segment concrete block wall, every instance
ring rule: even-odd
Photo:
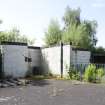
[[[63,76],[67,75],[67,71],[68,72],[66,67],[68,67],[69,69],[70,65],[71,64],[86,64],[90,63],[90,58],[91,54],[90,51],[81,49],[77,49],[76,52],[71,45],[63,45],[63,57],[62,55],[63,63],[62,61],[63,65]],[[45,71],[47,72],[49,69],[51,72],[51,73],[59,75],[61,75],[61,46],[56,46],[54,47],[46,48],[42,49],[42,55],[43,59],[42,62],[44,70]]]
[[[41,66],[41,51],[40,47],[36,47],[28,46],[28,56],[33,59],[32,60],[31,64],[34,68],[34,66],[39,66],[37,67]]]
[[[67,66],[70,67],[71,57],[71,50],[72,50],[70,45],[64,45],[63,48],[63,75],[67,75],[68,70],[66,69],[68,69]]]
[[[67,71],[66,64],[69,68],[70,64],[71,50],[71,46],[69,45],[64,45],[63,48],[63,56],[61,56],[61,51],[61,46],[58,46],[47,48],[42,49],[42,55],[43,57],[42,64],[45,72],[48,72],[50,69],[50,72],[57,75],[61,75],[61,57],[62,57],[63,62],[62,60],[63,65],[62,63],[63,67],[63,75],[67,75]]]
[[[44,73],[48,73],[49,71],[54,74],[59,75],[61,74],[61,64],[60,66],[61,56],[60,58],[61,54],[61,47],[59,46],[54,47],[46,48],[42,49],[42,67],[44,71]]]
[[[20,77],[24,77],[25,76],[28,69],[27,61],[26,63],[25,60],[25,55],[27,57],[28,56],[28,52],[27,45],[2,45],[3,53],[3,59],[2,57],[3,61],[3,69],[6,76]]]
[[[28,46],[28,57],[31,58],[32,62],[28,62],[30,63],[30,67],[29,67],[33,73],[34,72],[38,72],[37,71],[37,70],[41,70],[41,55],[42,57],[41,52],[41,48],[39,47]],[[35,71],[35,70],[36,70],[36,71]]]
[[[17,77],[24,77],[26,74],[28,70],[34,70],[36,68],[41,68],[38,70],[40,70],[45,74],[49,72],[49,70],[52,74],[61,75],[62,66],[63,68],[63,75],[67,75],[67,70],[66,66],[70,67],[70,64],[86,64],[90,63],[90,55],[91,55],[90,51],[77,49],[75,51],[71,45],[63,45],[62,54],[61,56],[61,46],[56,46],[48,48],[44,48],[29,46],[28,48],[27,44],[22,44],[24,45],[17,43],[8,43],[3,45],[2,44],[3,54],[3,68],[6,76],[7,75]],[[25,57],[31,58],[32,62],[27,62],[25,61]]]
[[[90,51],[86,51],[76,50],[78,51],[72,50],[71,54],[72,52],[71,63],[74,64],[86,64],[90,63],[90,58],[91,54]]]

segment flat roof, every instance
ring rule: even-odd
[[[89,49],[81,48],[72,47],[72,50],[76,50],[83,51],[91,51]]]
[[[33,46],[28,46],[29,49],[41,49],[41,47]]]
[[[3,41],[2,40],[1,45],[14,45],[27,46],[28,44],[27,43],[19,42],[11,42],[7,41]]]

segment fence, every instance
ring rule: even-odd
[[[90,63],[88,64],[71,64],[71,66],[76,68],[78,70],[83,70],[83,72],[86,68],[87,66],[88,68],[88,65],[92,64],[96,66],[96,69],[100,68],[104,68],[105,70],[105,64],[100,64]]]
[[[88,63],[90,64],[71,64],[71,69],[69,70],[74,70],[76,73],[77,75],[77,72],[80,78],[78,79],[83,80],[83,76],[85,72],[87,67],[93,63]],[[105,73],[105,64],[92,64],[96,67],[95,71],[96,70],[95,74],[97,71],[97,69],[102,68],[103,68],[103,69]],[[96,79],[98,78],[96,77],[95,77]],[[77,76],[76,78],[78,78]]]

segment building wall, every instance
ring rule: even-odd
[[[71,46],[69,45],[64,45],[63,48],[63,74],[66,75],[67,75],[68,70],[70,66],[71,54]],[[68,67],[68,68],[67,69],[67,67]]]
[[[20,77],[24,77],[25,76],[28,69],[28,65],[26,61],[25,63],[25,56],[28,57],[28,51],[27,46],[15,45],[2,45],[3,49],[3,60],[4,64],[3,62],[3,68],[6,76]]]
[[[72,52],[71,63],[74,64],[86,64],[90,63],[90,58],[91,54],[90,51],[82,51],[78,50],[76,51],[72,50],[71,54]]]
[[[44,73],[48,73],[49,71],[54,74],[60,75],[61,73],[61,65],[60,64],[61,60],[61,56],[60,58],[61,54],[61,47],[59,46],[54,47],[46,48],[42,49],[42,67],[44,71]]]
[[[38,48],[32,47],[34,48],[28,48],[29,54],[28,54],[30,58],[31,56],[32,60],[31,64],[34,68],[34,66],[39,66],[37,67],[41,66],[41,50],[42,49]]]
[[[43,59],[42,61],[43,67],[46,73],[47,72],[48,72],[49,69],[51,72],[51,73],[59,75],[61,75],[61,46],[56,46],[54,47],[46,48],[42,49],[42,53]],[[67,70],[66,66],[68,66],[69,68],[70,64],[70,60],[71,52],[70,54],[71,46],[69,45],[64,45],[63,48],[63,57],[62,55],[63,63],[63,75],[67,75]]]
[[[90,63],[90,58],[91,54],[90,51],[82,50],[78,50],[75,52],[72,47],[73,46],[68,45],[64,45],[63,48],[63,75],[67,75],[68,70],[67,72],[68,69],[69,71],[70,64],[86,64]],[[61,48],[60,46],[56,46],[54,47],[46,48],[42,49],[42,54],[43,58],[42,62],[44,70],[44,71],[48,71],[49,70],[54,74],[62,75],[61,74]]]
[[[30,61],[30,65],[31,67],[30,68],[32,71],[35,70],[40,70],[41,68],[40,69],[41,65],[41,49],[38,47],[28,47],[28,55],[30,59],[31,57],[32,61],[31,63]],[[36,71],[36,72],[37,72],[38,71]]]
[[[35,68],[41,68],[36,70],[41,70],[41,72],[45,73],[45,74],[49,72],[49,70],[52,74],[61,75],[61,46],[57,46],[53,47],[40,49],[41,48],[35,47],[29,47],[21,45],[2,45],[4,54],[3,57],[3,66],[5,74],[10,76],[19,77],[24,77],[26,74],[28,70],[31,71]],[[69,69],[71,63],[72,64],[85,64],[90,63],[90,55],[91,55],[90,51],[86,51],[78,50],[77,51],[73,50],[72,46],[68,45],[64,45],[63,48],[63,57],[62,55],[63,63],[63,75],[67,75],[67,66]],[[32,62],[25,62],[25,57],[27,57],[32,58]]]

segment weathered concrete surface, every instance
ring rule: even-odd
[[[32,85],[26,87],[8,88],[0,88],[0,105],[105,105],[105,85],[86,84],[78,85],[72,85],[70,81],[50,80],[44,80],[40,81],[36,81],[33,83],[33,87]]]

